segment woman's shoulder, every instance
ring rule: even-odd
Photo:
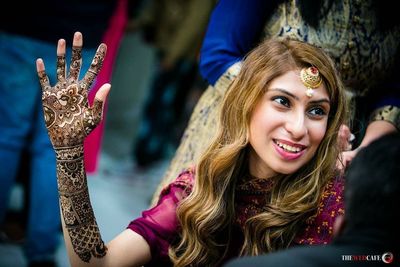
[[[323,202],[329,198],[333,198],[337,202],[341,202],[343,197],[344,187],[344,177],[340,175],[335,175],[330,179],[325,187],[321,198],[321,202]]]
[[[340,176],[333,176],[328,182],[324,189],[319,202],[316,214],[308,219],[306,222],[304,230],[295,239],[294,243],[299,244],[327,244],[331,242],[333,235],[333,226],[335,219],[339,216],[344,214],[344,204],[343,200],[344,184],[344,177]]]
[[[194,166],[186,169],[179,174],[176,179],[172,181],[172,182],[162,189],[161,193],[160,194],[160,200],[164,195],[175,194],[176,192],[177,191],[182,192],[184,196],[186,196],[190,194],[193,188],[194,181],[195,175],[195,168]]]
[[[184,187],[190,186],[192,187],[194,182],[195,174],[195,167],[193,166],[191,166],[180,173],[177,178],[172,183],[181,186],[186,186]]]
[[[343,200],[344,186],[344,177],[339,175],[331,178],[325,187],[320,200],[317,213],[317,217],[320,217],[323,221],[331,218],[335,218],[339,215],[344,215],[344,204]]]

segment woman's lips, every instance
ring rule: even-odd
[[[275,149],[281,157],[282,159],[287,160],[294,160],[300,157],[305,153],[307,146],[290,142],[289,141],[281,140],[274,139],[274,147]]]

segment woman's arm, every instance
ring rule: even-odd
[[[281,0],[254,0],[250,1],[240,0],[219,0],[216,5],[211,14],[206,33],[201,49],[200,56],[200,71],[202,75],[210,84],[215,85],[216,81],[223,75],[228,68],[237,62],[241,61],[246,54],[258,43],[267,20]]]
[[[45,72],[45,66],[41,59],[37,59],[37,70],[41,86],[43,91],[42,96],[43,107],[46,125],[56,156],[58,187],[61,214],[64,237],[70,260],[72,266],[86,266],[90,265],[101,266],[139,266],[150,260],[150,250],[146,241],[139,235],[129,230],[124,231],[106,246],[102,239],[90,201],[84,164],[83,140],[98,124],[102,119],[103,105],[111,86],[107,83],[101,87],[96,95],[93,105],[89,106],[87,98],[87,92],[101,68],[106,52],[106,45],[100,44],[90,67],[83,79],[79,81],[79,75],[82,61],[81,52],[83,43],[82,34],[78,32],[74,34],[71,64],[67,75],[65,60],[66,40],[59,40],[57,48],[57,82],[54,86],[50,85],[49,80]]]

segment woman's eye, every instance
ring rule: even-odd
[[[313,107],[315,108],[311,108],[308,113],[312,115],[313,116],[319,116],[319,117],[323,116],[327,114],[325,110],[323,108],[319,107]]]
[[[274,97],[273,100],[275,102],[280,103],[278,104],[282,105],[286,107],[290,107],[290,102],[288,98],[281,96],[276,96],[278,97]]]

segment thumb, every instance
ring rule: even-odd
[[[108,82],[100,87],[95,96],[95,97],[92,109],[93,111],[93,115],[95,119],[95,121],[99,121],[101,120],[105,102],[108,94],[110,90],[111,86]]]
[[[98,101],[105,102],[106,99],[111,88],[111,84],[107,83],[106,83],[100,87],[95,96],[95,102],[96,100]]]

